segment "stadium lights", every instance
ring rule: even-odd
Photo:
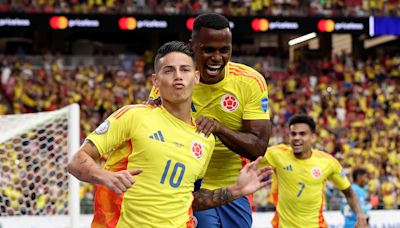
[[[314,32],[307,34],[296,38],[288,41],[289,46],[292,46],[300,43],[314,38],[317,37],[317,34]]]

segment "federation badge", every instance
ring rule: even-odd
[[[95,129],[95,133],[99,134],[100,135],[106,133],[108,131],[110,124],[109,120],[106,120]]]
[[[232,112],[236,110],[237,110],[238,106],[239,106],[239,102],[237,98],[233,95],[231,94],[227,94],[223,96],[222,95],[221,101],[220,103],[223,109],[228,112]]]
[[[191,145],[191,151],[196,158],[199,159],[202,157],[203,153],[203,149],[201,143],[198,141],[193,141]]]
[[[267,97],[263,97],[261,100],[260,104],[263,112],[266,113],[268,109],[268,99]]]
[[[322,173],[321,169],[319,168],[313,168],[311,171],[311,175],[316,179],[321,177]]]

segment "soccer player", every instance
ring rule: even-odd
[[[192,111],[197,123],[197,131],[202,132],[207,136],[213,133],[216,137],[215,148],[202,185],[208,189],[214,189],[233,184],[239,174],[239,170],[250,160],[254,160],[259,156],[263,156],[268,146],[271,129],[271,124],[269,120],[267,85],[263,76],[255,70],[248,66],[230,61],[232,50],[232,36],[228,21],[225,17],[218,14],[207,13],[198,16],[195,20],[189,45],[194,51],[197,68],[200,72],[200,82],[193,91]],[[198,212],[196,207],[193,207],[200,228],[221,227],[251,227],[252,223],[251,201],[246,197],[242,197],[227,205],[212,209]],[[153,88],[150,98],[157,98],[157,90]]]
[[[274,181],[273,198],[277,210],[271,224],[275,227],[283,227],[300,228],[327,227],[323,214],[324,191],[326,181],[329,180],[333,182],[337,188],[341,190],[350,206],[357,215],[357,222],[356,227],[366,227],[366,219],[360,207],[357,197],[352,188],[344,172],[342,167],[336,159],[329,154],[312,148],[316,137],[316,126],[314,121],[309,115],[295,115],[289,121],[289,140],[290,146],[281,144],[273,147],[269,147],[261,164],[270,164],[274,170]]]
[[[191,205],[199,209],[206,209],[226,203],[253,192],[267,185],[271,181],[261,181],[273,173],[269,166],[261,169],[255,167],[261,158],[243,168],[236,182],[230,186],[213,190],[199,189],[213,150],[215,141],[214,136],[206,137],[196,132],[196,125],[191,114],[191,103],[193,87],[199,82],[199,73],[195,69],[192,50],[188,46],[181,42],[174,41],[163,45],[159,50],[155,58],[155,73],[152,77],[154,85],[159,88],[163,105],[157,108],[144,105],[134,105],[126,106],[115,112],[92,133],[88,137],[68,165],[68,171],[80,180],[96,184],[95,209],[92,227],[193,227],[193,221],[191,217]],[[108,156],[104,169],[94,162],[102,156]]]
[[[366,189],[364,188],[367,186],[369,179],[367,170],[363,168],[357,168],[353,170],[352,176],[353,180],[352,187],[357,196],[360,203],[360,206],[364,214],[367,215],[367,212],[373,207],[368,203],[367,198],[368,200],[368,194]],[[345,218],[345,223],[344,227],[347,228],[354,228],[357,221],[357,215],[350,207],[346,202],[347,201],[343,200],[342,205],[342,209],[341,211]]]

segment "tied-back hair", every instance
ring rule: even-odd
[[[179,52],[187,55],[192,58],[193,62],[194,60],[194,52],[190,49],[188,45],[183,42],[179,41],[172,41],[164,44],[159,48],[155,57],[154,64],[154,69],[157,73],[158,69],[158,65],[161,58],[172,52]]]
[[[295,124],[303,123],[308,125],[312,132],[315,133],[316,133],[316,125],[314,121],[310,116],[303,114],[299,114],[291,117],[289,121],[289,127]]]
[[[227,18],[219,14],[213,13],[207,13],[197,16],[195,19],[192,32],[192,38],[199,32],[202,27],[214,29],[218,30],[222,29],[229,28],[229,22]]]

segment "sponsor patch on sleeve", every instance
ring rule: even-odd
[[[110,124],[109,120],[106,120],[95,129],[95,133],[100,135],[106,133],[108,131]]]
[[[265,98],[262,98],[260,104],[262,109],[264,113],[268,111],[268,101],[269,101],[267,97],[263,97]]]
[[[344,169],[341,169],[341,173],[340,171],[341,177],[345,178],[343,177],[346,177],[346,174]]]

